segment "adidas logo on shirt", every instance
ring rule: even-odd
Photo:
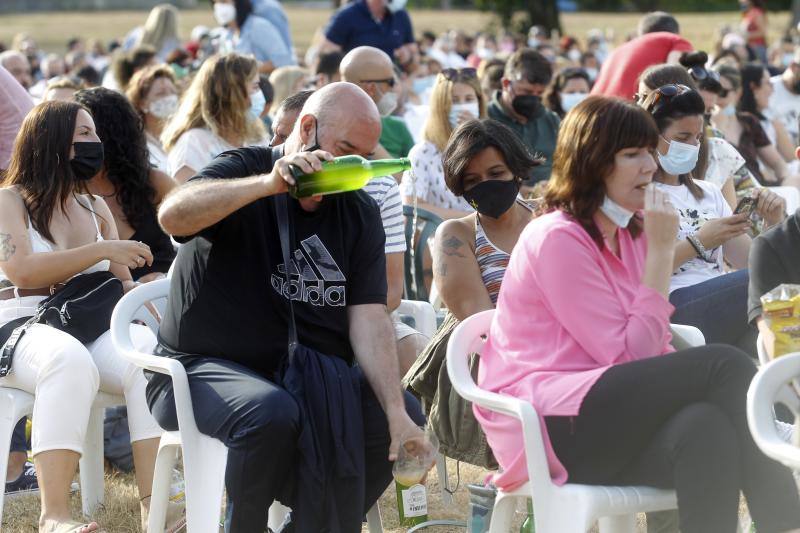
[[[346,306],[345,277],[331,255],[317,235],[315,234],[301,242],[301,247],[295,250],[287,273],[286,265],[282,263],[278,267],[278,273],[271,274],[271,284],[274,290],[288,299],[310,303],[316,306]]]

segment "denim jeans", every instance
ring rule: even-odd
[[[736,346],[752,356],[756,357],[756,345],[757,331],[748,324],[747,306],[749,274],[747,270],[743,269],[735,272],[724,274],[701,283],[675,290],[670,294],[669,300],[676,309],[671,318],[672,323],[694,326],[701,330],[705,338],[706,344],[720,343]]]

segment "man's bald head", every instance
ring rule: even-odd
[[[16,51],[11,50],[0,53],[0,64],[11,73],[14,78],[27,90],[32,85],[31,68],[29,61],[25,55]]]
[[[359,84],[364,80],[380,80],[393,78],[394,73],[392,60],[386,53],[379,49],[367,46],[362,46],[353,49],[344,56],[340,65],[340,70],[343,80],[349,82]]]
[[[364,156],[371,154],[378,143],[381,132],[381,118],[373,101],[362,89],[352,83],[337,82],[325,86],[312,94],[304,105],[287,144],[288,151],[293,152],[318,144],[322,150],[328,151],[335,156],[356,154]]]

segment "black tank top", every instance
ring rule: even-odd
[[[156,210],[151,207],[142,219],[139,225],[130,239],[143,242],[149,246],[154,257],[152,266],[147,265],[130,271],[134,281],[152,272],[160,272],[167,273],[176,255],[171,239],[164,232],[158,224]]]

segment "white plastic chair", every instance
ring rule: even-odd
[[[405,315],[413,317],[415,322],[415,329],[424,335],[429,339],[433,337],[437,329],[437,324],[436,313],[432,304],[428,302],[408,300],[402,300],[400,305],[396,311],[401,315]],[[441,497],[443,505],[451,505],[453,501],[447,470],[446,457],[439,452],[437,459],[436,469],[441,489]]]
[[[647,487],[594,486],[573,484],[555,485],[550,476],[537,413],[531,404],[512,397],[484,391],[475,384],[469,371],[468,360],[469,354],[479,352],[485,335],[489,329],[494,311],[488,310],[469,317],[460,323],[451,335],[447,352],[447,370],[453,386],[464,398],[484,408],[516,418],[521,422],[527,466],[531,480],[515,490],[508,492],[498,490],[490,527],[490,533],[509,532],[518,498],[533,498],[535,530],[541,533],[584,533],[598,520],[601,533],[620,532],[632,532],[636,530],[636,513],[668,510],[677,508],[675,492]]]
[[[133,320],[142,320],[152,328],[157,322],[144,306],[148,302],[161,312],[164,308],[170,285],[170,278],[151,282],[137,287],[124,296],[117,305],[111,319],[112,340],[123,357],[144,369],[171,376],[179,429],[175,431],[165,431],[160,442],[155,469],[148,526],[148,531],[164,531],[173,470],[178,458],[178,451],[182,450],[185,485],[187,533],[218,533],[227,457],[227,449],[221,441],[202,434],[197,428],[190,396],[187,377],[183,366],[177,360],[138,352],[133,346],[130,335],[130,325]],[[269,510],[269,526],[274,529],[282,523],[289,509],[276,502]],[[379,509],[377,503],[367,515],[370,533],[382,532]]]
[[[675,324],[671,324],[672,341],[672,345],[676,350],[680,350],[705,345],[705,341],[703,333],[697,328],[693,326]]]
[[[762,366],[751,383],[747,396],[747,412],[748,424],[755,442],[765,455],[795,470],[800,470],[800,448],[786,442],[778,434],[774,420],[773,408],[775,403],[783,403],[794,413],[796,420],[800,420],[800,398],[786,383],[800,377],[800,351],[782,356]]]
[[[84,446],[84,452],[79,462],[80,486],[83,513],[87,517],[92,516],[97,508],[104,500],[104,459],[103,422],[106,408],[125,404],[125,398],[98,391],[91,409]],[[14,428],[21,418],[33,414],[34,396],[22,390],[0,387],[0,472],[6,473],[11,438]],[[0,493],[0,523],[2,522],[4,499],[4,494]]]

